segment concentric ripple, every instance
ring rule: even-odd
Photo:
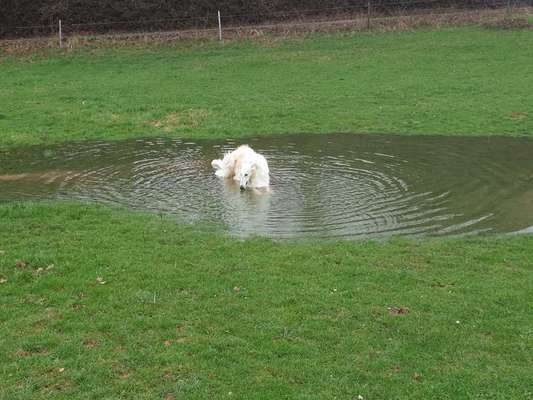
[[[209,162],[240,144],[234,141],[217,142],[152,139],[115,142],[81,142],[49,147],[28,147],[0,151],[0,202],[30,199],[65,199],[116,205],[176,216],[186,222],[204,221],[224,225],[230,233],[237,236],[264,235],[276,238],[376,238],[393,236],[456,235],[483,233],[533,233],[533,141],[526,139],[369,136],[332,134],[328,135],[297,135],[264,137],[247,140],[250,145],[267,157],[271,170],[271,188],[269,192],[251,190],[241,193],[235,183],[215,178]]]

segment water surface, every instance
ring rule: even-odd
[[[77,200],[121,206],[176,216],[187,222],[206,221],[224,225],[230,234],[242,237],[258,234],[278,238],[377,238],[395,235],[409,236],[533,232],[533,141],[513,138],[483,138],[332,134],[328,135],[291,135],[253,138],[243,141],[267,157],[271,171],[271,192],[240,191],[235,183],[215,177],[210,165],[211,161],[242,142],[228,141],[147,139],[111,142],[78,142],[44,147],[38,146],[0,150],[0,202],[33,199]]]

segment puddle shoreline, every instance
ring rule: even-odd
[[[81,141],[45,146],[36,145],[0,150],[0,202],[24,200],[68,200],[120,206],[132,209],[176,216],[185,222],[201,221],[225,226],[230,235],[244,238],[256,235],[280,239],[318,238],[331,239],[376,239],[398,236],[410,237],[529,233],[533,230],[533,141],[527,138],[406,135],[302,134],[265,136],[231,140],[146,138],[117,141]],[[211,160],[242,143],[247,143],[267,157],[271,171],[271,192],[267,194],[241,193],[235,185],[215,177],[210,165]]]

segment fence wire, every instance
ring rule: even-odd
[[[221,10],[222,29],[227,32],[248,29],[288,29],[292,27],[327,25],[337,25],[366,22],[369,29],[372,22],[385,21],[389,19],[404,17],[458,15],[471,15],[477,12],[496,10],[510,12],[523,8],[533,7],[533,0],[476,0],[466,1],[418,0],[360,0],[356,5],[326,8],[316,8],[281,11],[275,11],[267,13],[240,13],[226,14]],[[83,23],[70,23],[66,20],[56,21],[52,24],[9,27],[9,31],[0,29],[0,38],[9,39],[54,36],[59,34],[59,25],[61,25],[61,38],[65,39],[73,35],[84,35],[107,34],[116,35],[156,33],[161,34],[176,32],[184,34],[189,33],[210,33],[219,29],[216,11],[203,16],[187,16],[164,19],[98,21]]]

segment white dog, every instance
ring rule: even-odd
[[[269,171],[268,164],[264,156],[257,153],[247,145],[242,145],[235,150],[225,154],[223,160],[217,159],[212,161],[211,165],[216,170],[215,174],[220,177],[231,179],[239,182],[241,191],[248,187],[253,188],[264,188],[269,186]]]

